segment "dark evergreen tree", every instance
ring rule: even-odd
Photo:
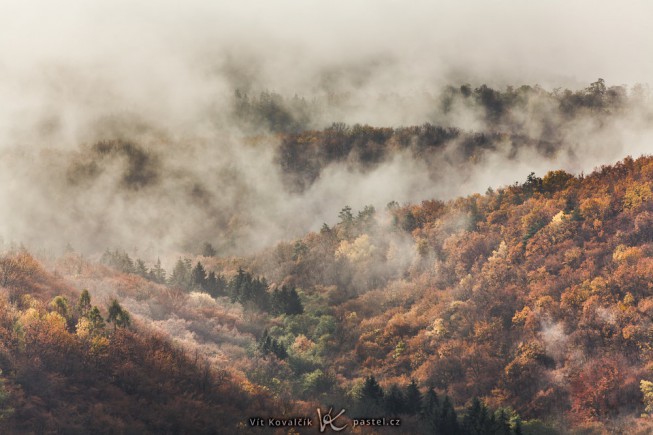
[[[203,246],[202,253],[203,257],[214,257],[217,253],[217,252],[210,242],[205,242]]]
[[[387,393],[384,397],[384,404],[385,412],[391,416],[396,416],[405,412],[405,398],[400,388],[394,383],[390,388]]]
[[[476,396],[470,405],[464,418],[464,428],[466,432],[471,435],[482,435],[490,433],[492,428],[491,420],[489,417],[487,408]]]
[[[81,316],[86,316],[91,308],[91,300],[89,292],[87,289],[83,289],[81,293],[78,301],[77,308]]]
[[[217,278],[214,272],[212,271],[208,273],[206,281],[206,291],[213,297],[219,297],[218,293],[217,288],[218,287]]]
[[[137,259],[136,261],[135,268],[134,270],[136,274],[144,278],[148,278],[148,271],[144,261],[141,259]]]
[[[407,386],[405,396],[405,412],[410,415],[415,415],[420,411],[422,398],[421,394],[414,379],[410,381],[412,382]]]
[[[242,297],[243,289],[247,283],[249,274],[246,274],[242,267],[239,267],[236,276],[233,277],[229,283],[229,294],[232,303],[237,301],[242,302]]]
[[[383,390],[376,380],[374,376],[370,375],[365,380],[361,393],[360,399],[361,411],[369,414],[381,411],[382,408],[384,395]]]
[[[543,182],[542,178],[537,177],[533,171],[528,176],[526,182],[522,186],[523,190],[526,195],[530,197],[536,193],[541,193],[542,191]]]
[[[260,309],[266,311],[270,311],[270,296],[268,292],[268,284],[265,278],[258,278],[251,281],[251,288],[250,293],[249,300],[253,301],[256,306]]]
[[[93,333],[98,333],[105,328],[105,323],[103,318],[97,306],[93,306],[93,307],[89,312],[87,317],[91,325],[91,329]]]
[[[482,216],[479,210],[476,198],[472,198],[470,206],[470,217],[468,229],[471,231],[476,231],[478,226],[478,222],[482,221]]]
[[[113,251],[107,249],[101,258],[102,263],[120,271],[124,273],[135,273],[135,269],[134,262],[126,252],[121,252],[117,250]]]
[[[217,276],[214,272],[210,272],[207,278],[207,291],[212,297],[216,297],[225,296],[228,285],[226,280],[223,275],[219,274]]]
[[[160,284],[164,284],[166,281],[166,273],[164,269],[162,267],[160,258],[157,258],[157,261],[153,267],[150,271],[150,277],[151,280]]]
[[[196,289],[207,290],[207,281],[206,272],[201,262],[198,261],[196,265],[193,269],[191,273],[191,286]]]
[[[107,322],[114,324],[114,329],[118,327],[124,328],[129,327],[131,323],[131,319],[129,313],[121,307],[117,300],[114,299],[109,307],[108,312]]]
[[[423,399],[422,414],[423,418],[434,431],[437,428],[440,417],[441,411],[440,406],[439,399],[436,393],[432,387],[430,387]]]
[[[239,268],[237,275],[233,277],[228,286],[230,298],[234,302],[239,302],[242,304],[246,304],[250,303],[262,310],[271,311],[270,298],[268,291],[268,284],[265,278],[254,278],[250,273],[246,272],[241,268]]]
[[[340,222],[340,230],[341,228],[343,238],[348,238],[352,236],[353,227],[354,219],[352,214],[352,210],[350,206],[345,206],[339,214]]]
[[[51,302],[50,304],[53,309],[63,317],[68,320],[70,315],[70,309],[68,301],[66,297],[62,296],[56,296]]]
[[[272,293],[270,299],[270,310],[275,314],[286,314],[290,315],[301,314],[304,312],[303,304],[295,288],[288,289],[286,286],[283,286],[279,289],[275,289]]]
[[[498,435],[511,435],[512,431],[510,425],[508,415],[504,409],[500,409],[494,413],[493,417],[493,423],[491,433]]]
[[[297,314],[301,314],[304,312],[304,308],[300,298],[295,288],[291,288],[289,292],[288,299],[286,306],[286,314],[293,315]]]
[[[358,213],[356,220],[356,225],[360,230],[362,232],[368,232],[372,228],[375,223],[374,217],[375,215],[375,209],[372,205],[368,205],[363,208],[363,210]]]
[[[408,210],[403,217],[402,225],[401,225],[403,230],[407,232],[412,232],[417,226],[417,220],[412,212],[413,211]]]
[[[438,424],[438,429],[440,434],[450,434],[455,435],[460,433],[457,416],[454,408],[453,404],[448,396],[446,396],[443,402],[440,414],[440,418]]]
[[[261,353],[265,355],[272,353],[279,359],[286,359],[288,356],[287,351],[284,345],[280,342],[269,335],[267,329],[265,329],[263,334],[260,339],[258,343],[258,348]]]
[[[169,279],[169,284],[183,289],[189,289],[191,285],[191,271],[190,264],[188,264],[188,261],[179,258],[177,262]]]

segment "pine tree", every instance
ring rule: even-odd
[[[91,329],[93,333],[98,333],[105,328],[105,323],[103,318],[97,306],[93,306],[93,307],[88,313],[87,317],[91,325]]]
[[[487,408],[477,397],[475,397],[467,410],[467,413],[464,418],[464,427],[467,433],[471,435],[481,435],[487,433],[490,429],[491,424]]]
[[[365,380],[361,393],[360,400],[362,407],[362,411],[366,413],[379,412],[383,401],[384,395],[383,390],[376,380],[374,376],[370,375]]]
[[[214,257],[217,253],[217,252],[210,242],[205,242],[203,246],[202,253],[203,257]]]
[[[118,327],[124,328],[129,327],[131,323],[131,319],[129,313],[121,307],[117,300],[114,299],[109,307],[108,312],[107,322],[114,324],[114,330]]]
[[[147,278],[148,274],[147,268],[144,261],[140,259],[136,259],[135,269],[135,273],[140,276],[144,278]]]
[[[509,422],[508,414],[506,413],[505,409],[500,409],[494,413],[494,423],[492,429],[492,433],[498,435],[511,435],[512,433],[511,428]]]
[[[191,270],[187,262],[179,258],[174,268],[169,280],[170,284],[184,289],[189,289],[191,282]]]
[[[284,345],[280,342],[269,335],[267,329],[265,329],[263,334],[260,339],[258,343],[258,348],[261,353],[265,355],[272,353],[279,359],[284,359],[288,357],[287,351]]]
[[[192,287],[199,289],[206,290],[207,286],[207,281],[206,272],[202,264],[198,261],[195,267],[192,271],[191,276]]]
[[[51,302],[50,304],[53,309],[63,317],[68,320],[70,313],[70,309],[69,304],[67,298],[60,296],[56,296]]]
[[[396,416],[404,412],[405,408],[405,398],[402,392],[399,387],[395,384],[393,384],[387,393],[384,398],[384,405],[386,413],[392,416]]]
[[[166,273],[164,269],[162,267],[160,258],[157,258],[157,261],[152,269],[151,268],[150,274],[152,278],[152,280],[160,284],[164,284],[166,280]]]
[[[406,400],[405,407],[405,412],[411,415],[417,414],[420,410],[422,397],[415,380],[411,380],[411,383],[407,386],[405,396]]]
[[[235,302],[238,301],[242,302],[243,298],[244,288],[248,280],[249,275],[244,271],[242,267],[239,267],[237,275],[233,277],[229,283],[229,291],[231,302]]]
[[[431,386],[424,397],[422,409],[422,415],[424,419],[431,423],[434,428],[439,420],[441,411],[440,406],[439,399],[436,393]]]
[[[304,312],[303,305],[299,296],[295,288],[292,288],[289,292],[287,301],[286,306],[286,314],[292,315],[301,314]]]
[[[217,287],[217,279],[215,273],[212,271],[208,273],[206,281],[206,290],[212,297],[216,297],[218,296]]]
[[[116,251],[118,257],[119,269],[124,273],[134,273],[135,270],[134,263],[130,256],[125,252],[119,253]]]
[[[83,289],[80,295],[77,306],[78,311],[81,316],[86,316],[91,308],[91,300],[89,292],[87,289]]]
[[[450,434],[454,435],[460,432],[456,413],[453,404],[448,396],[446,396],[442,405],[439,422],[438,423],[438,429],[440,434]]]
[[[289,289],[285,286],[283,286],[279,289],[275,289],[270,296],[270,304],[269,309],[275,314],[286,314],[291,315],[302,314],[304,311],[303,305],[297,291],[293,288]]]
[[[248,287],[247,298],[246,300],[252,300],[258,308],[265,311],[270,311],[271,308],[270,303],[270,296],[268,292],[268,284],[265,278],[258,278],[251,281]]]

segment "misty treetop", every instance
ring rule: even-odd
[[[639,83],[630,89],[622,85],[608,86],[601,77],[585,88],[576,90],[557,88],[549,92],[538,85],[507,86],[504,90],[495,89],[485,84],[474,86],[467,84],[456,86],[447,86],[434,93],[423,93],[419,96],[393,95],[368,96],[381,104],[403,106],[406,102],[424,104],[431,107],[433,118],[448,121],[447,115],[457,110],[479,111],[488,128],[499,130],[506,128],[515,133],[523,130],[525,126],[524,113],[537,118],[538,122],[560,124],[555,118],[560,116],[569,120],[586,112],[596,115],[608,115],[631,109],[648,98],[648,89]],[[309,99],[295,95],[290,98],[267,90],[251,96],[246,92],[236,89],[232,103],[232,117],[248,131],[283,133],[289,134],[312,130],[326,123],[333,123],[330,128],[342,132],[350,130],[346,124],[331,117],[348,105],[354,104],[352,95],[346,93],[315,96]],[[373,138],[376,142],[384,142],[380,128]],[[544,134],[553,134],[552,130]]]
[[[329,127],[319,130],[309,129],[284,135],[277,155],[288,188],[301,191],[312,185],[327,166],[338,163],[367,172],[406,149],[416,159],[425,159],[431,169],[431,177],[434,181],[447,182],[440,177],[441,159],[445,158],[460,166],[467,166],[497,152],[505,152],[506,143],[510,148],[508,156],[514,158],[521,152],[532,150],[546,158],[553,156],[568,145],[579,123],[595,124],[598,129],[604,128],[613,120],[639,110],[649,97],[646,88],[637,85],[630,92],[623,86],[607,86],[602,78],[584,89],[576,91],[556,89],[548,92],[538,86],[507,87],[504,92],[483,85],[474,89],[469,85],[447,87],[434,104],[434,112],[443,114],[430,122],[417,126],[393,128],[335,122]],[[482,123],[477,131],[453,125],[447,114],[462,111],[470,111],[471,116],[481,115]]]
[[[206,134],[178,133],[157,127],[155,120],[144,120],[127,113],[100,119],[97,135],[63,148],[47,146],[43,152],[27,152],[20,147],[10,148],[0,162],[0,171],[21,188],[7,190],[5,210],[26,210],[22,219],[5,219],[7,230],[1,235],[59,251],[69,242],[86,255],[108,245],[128,246],[133,239],[143,246],[158,246],[157,250],[202,254],[209,259],[219,255],[243,254],[313,230],[314,224],[345,203],[358,208],[370,203],[379,208],[390,200],[419,201],[430,198],[451,198],[513,181],[512,172],[557,169],[590,171],[594,165],[622,158],[624,152],[640,153],[645,145],[626,136],[646,137],[651,111],[650,98],[645,87],[612,86],[600,79],[578,90],[548,90],[535,86],[518,86],[499,89],[482,84],[448,86],[433,94],[382,96],[385,102],[420,100],[415,106],[424,114],[404,122],[376,124],[351,116],[347,95],[283,96],[272,91],[259,92],[248,88],[227,101],[229,120],[210,127]],[[46,219],[53,209],[58,217],[55,221]],[[361,188],[354,190],[346,187],[355,184]],[[366,103],[375,105],[374,95]],[[533,161],[539,168],[528,169]]]

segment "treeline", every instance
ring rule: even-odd
[[[641,102],[648,97],[647,88],[637,84],[629,91],[625,86],[608,86],[602,78],[584,88],[575,90],[557,88],[550,92],[537,85],[507,86],[504,90],[491,88],[485,84],[475,87],[469,84],[445,87],[437,94],[423,94],[418,97],[394,96],[376,96],[380,104],[390,104],[398,107],[420,100],[421,105],[431,106],[433,114],[444,116],[462,108],[481,114],[483,120],[497,127],[505,126],[520,127],[519,112],[529,112],[535,109],[542,111],[537,116],[552,119],[559,115],[565,118],[572,118],[585,111],[590,111],[592,115],[613,114]],[[332,121],[325,118],[341,112],[355,104],[350,94],[334,94],[308,99],[295,95],[290,98],[268,90],[253,94],[236,89],[232,102],[232,119],[250,131],[268,131],[276,133],[298,133]]]
[[[456,153],[448,158],[454,157],[464,163],[483,150],[495,150],[499,144],[507,139],[517,147],[533,147],[539,149],[552,149],[559,145],[539,140],[534,140],[521,133],[513,134],[493,131],[485,132],[466,132],[458,128],[436,126],[429,123],[418,126],[395,128],[375,127],[357,124],[352,126],[342,123],[333,123],[330,127],[317,131],[313,130],[284,135],[277,151],[277,161],[281,169],[287,189],[301,191],[310,186],[320,175],[323,169],[333,162],[344,162],[361,171],[370,170],[401,150],[410,150],[416,158],[425,159],[429,162],[442,157],[441,153],[447,145],[455,142]]]
[[[103,263],[124,273],[135,274],[154,282],[180,288],[186,291],[199,291],[207,293],[214,298],[228,296],[232,302],[238,302],[247,307],[254,307],[275,315],[285,314],[290,315],[303,313],[303,304],[295,288],[283,286],[271,289],[265,278],[255,277],[250,273],[240,268],[235,276],[228,280],[221,274],[217,274],[213,271],[207,272],[203,264],[199,261],[193,266],[189,258],[178,259],[170,276],[166,279],[166,271],[162,268],[159,258],[152,268],[148,269],[143,261],[138,259],[134,262],[126,252],[117,250],[113,251],[107,249],[101,258]]]
[[[278,93],[266,91],[261,92],[257,95],[250,96],[247,92],[236,90],[232,104],[232,116],[242,126],[250,131],[286,133],[298,132],[304,130],[315,122],[320,109],[316,101],[309,101],[296,95],[292,98],[286,98]]]
[[[151,281],[161,284],[167,283],[166,272],[162,267],[160,259],[150,268],[148,268],[143,260],[139,259],[134,260],[124,251],[116,249],[114,251],[107,249],[103,254],[100,261],[104,264],[124,273],[136,274]]]
[[[474,397],[467,408],[456,411],[455,404],[450,396],[439,396],[434,389],[429,387],[423,395],[414,379],[403,388],[393,384],[384,391],[373,375],[366,377],[355,400],[353,412],[363,416],[383,415],[388,417],[415,416],[416,422],[412,417],[413,428],[419,428],[421,432],[442,435],[520,435],[524,433],[524,425],[527,433],[537,430],[541,434],[556,433],[551,429],[536,421],[523,423],[519,415],[510,408],[489,409],[479,398]]]
[[[624,114],[629,110],[640,106],[648,97],[645,87],[637,86],[630,91],[621,86],[607,86],[601,78],[586,88],[575,91],[558,89],[548,92],[537,86],[509,87],[502,91],[483,85],[474,89],[469,85],[446,88],[439,97],[432,101],[434,111],[440,114],[431,121],[419,126],[392,128],[336,122],[323,129],[307,129],[289,132],[285,130],[276,156],[288,188],[303,191],[320,176],[323,169],[333,162],[342,162],[361,171],[370,170],[402,149],[411,152],[417,160],[425,160],[432,169],[432,179],[437,180],[443,151],[447,153],[446,158],[460,164],[477,161],[485,151],[505,150],[507,143],[513,153],[529,148],[544,156],[553,155],[568,142],[567,135],[576,128],[581,119],[596,124],[599,129],[606,119]],[[479,120],[473,132],[454,127],[457,123],[448,118],[462,111]]]

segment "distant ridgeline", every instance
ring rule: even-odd
[[[475,89],[468,85],[446,88],[437,96],[423,95],[419,97],[383,96],[383,102],[397,98],[397,105],[419,98],[426,99],[419,102],[432,108],[431,122],[420,126],[393,128],[372,127],[358,124],[351,126],[341,122],[331,123],[340,116],[337,108],[353,104],[348,95],[333,95],[308,101],[297,96],[287,99],[278,94],[265,92],[253,97],[239,91],[235,93],[232,118],[247,131],[281,133],[281,143],[277,157],[289,189],[300,191],[311,185],[327,165],[333,162],[344,162],[364,169],[371,169],[397,151],[407,149],[417,158],[432,163],[443,158],[460,163],[477,160],[483,152],[504,149],[507,143],[515,155],[519,149],[530,148],[545,156],[551,156],[564,145],[569,127],[588,118],[600,128],[606,120],[626,114],[640,107],[648,98],[647,88],[637,85],[629,92],[622,86],[607,87],[601,78],[584,89],[576,91],[556,89],[550,93],[537,86],[508,87],[504,92],[483,85]],[[462,123],[455,118],[462,113],[474,121],[472,131],[457,127]],[[437,178],[437,164],[431,164],[433,179]]]

